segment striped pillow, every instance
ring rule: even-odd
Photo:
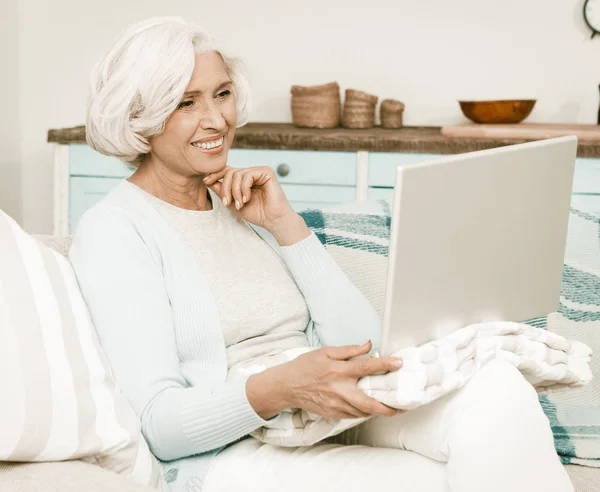
[[[24,232],[10,217],[0,211],[0,389],[2,396],[0,407],[0,461],[36,462],[81,459],[122,474],[141,484],[159,487],[162,483],[158,465],[141,434],[139,421],[118,389],[102,352],[69,261]]]

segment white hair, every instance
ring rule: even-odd
[[[216,48],[214,39],[204,30],[177,17],[159,17],[148,19],[129,27],[117,38],[108,52],[92,69],[86,121],[86,138],[89,145],[102,154],[115,157],[135,167],[139,165],[150,151],[149,137],[158,135],[164,130],[165,122],[177,107],[190,81],[195,61],[195,53],[215,51],[223,58],[227,73],[232,80],[238,115],[238,127],[247,123],[250,106],[250,88],[241,59],[226,56],[222,51]]]

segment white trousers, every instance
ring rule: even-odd
[[[301,448],[285,448],[261,443],[254,439],[247,439],[226,449],[214,459],[202,492],[248,491],[265,492],[355,492],[368,490],[414,492],[573,492],[573,486],[555,451],[551,429],[533,388],[514,367],[504,361],[494,360],[482,368],[463,388],[429,404],[393,417],[378,417],[344,433],[329,442]]]

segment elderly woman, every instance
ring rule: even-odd
[[[402,491],[505,492],[530,491],[565,492],[573,489],[554,449],[551,430],[533,389],[515,368],[499,361],[488,364],[459,391],[421,408],[401,413],[366,396],[356,386],[357,379],[368,374],[398,370],[402,362],[394,358],[355,358],[369,353],[378,340],[381,324],[372,306],[349,281],[289,203],[270,167],[231,169],[226,162],[236,129],[247,121],[250,95],[239,61],[222,53],[204,31],[176,18],[149,19],[124,31],[93,71],[87,121],[88,142],[96,151],[119,158],[137,170],[84,215],[76,231],[70,257],[105,353],[124,394],[141,420],[143,433],[153,453],[163,462],[165,479],[172,491],[322,491],[326,490],[361,491],[384,486]],[[367,422],[326,443],[295,449],[264,444],[247,435],[286,408],[302,408],[330,418],[374,417]],[[247,378],[227,380],[228,370],[237,365],[293,347],[321,347],[296,359]],[[274,245],[262,238],[250,224],[269,231]],[[374,436],[397,436],[395,443]]]

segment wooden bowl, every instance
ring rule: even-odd
[[[459,101],[460,106],[463,113],[470,120],[477,123],[491,123],[495,124],[518,123],[524,120],[531,112],[537,100],[485,100],[483,101]]]

